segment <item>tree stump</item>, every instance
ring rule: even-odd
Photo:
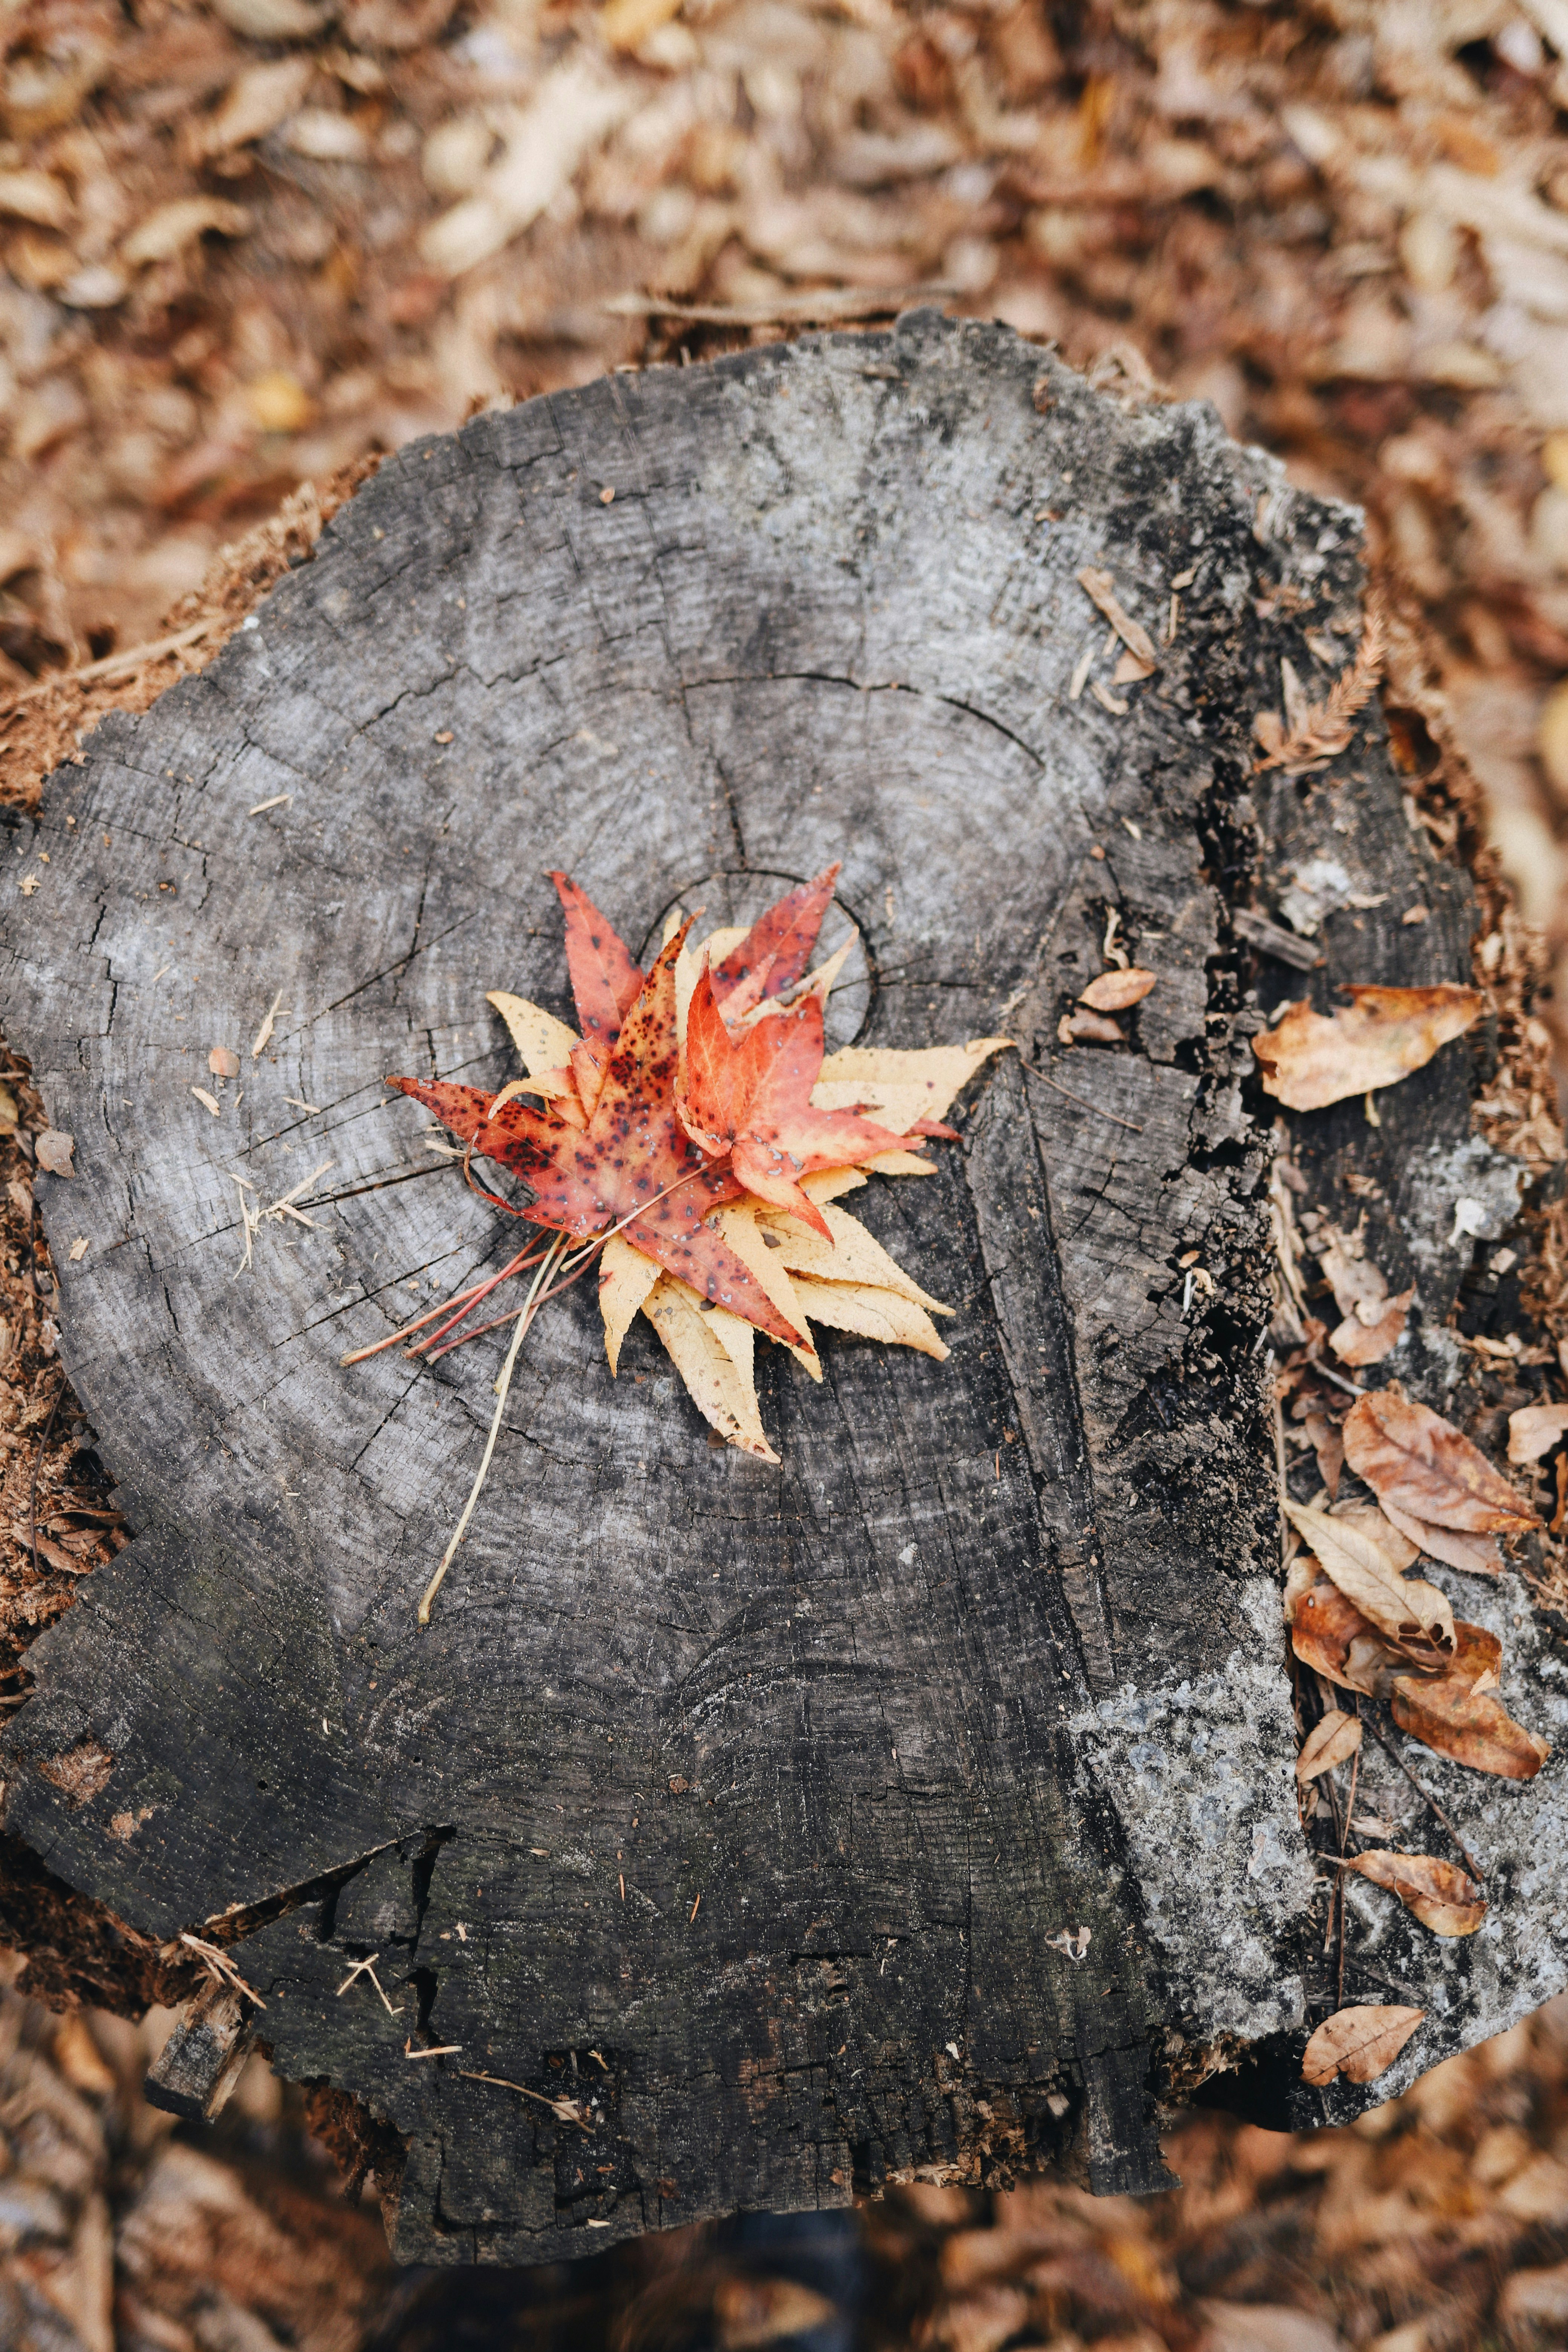
[[[60,1877],[148,1936],[197,1935],[264,2000],[249,2023],[281,2073],[351,2093],[401,2156],[393,2242],[403,2260],[534,2262],[734,2208],[830,2206],[898,2178],[982,2179],[1063,2163],[1101,2192],[1161,2186],[1158,2122],[1202,2086],[1278,2126],[1345,2118],[1563,1985],[1561,1766],[1520,1789],[1420,1754],[1423,1778],[1493,1874],[1487,1930],[1439,1944],[1384,1897],[1357,1920],[1344,1998],[1417,2001],[1428,2023],[1379,2083],[1309,2091],[1299,2064],[1309,2025],[1333,2005],[1315,1871],[1296,1815],[1268,1339],[1269,1126],[1247,1042],[1265,1005],[1345,982],[1467,979],[1470,887],[1408,822],[1375,700],[1327,776],[1255,778],[1254,712],[1279,703],[1281,657],[1327,684],[1310,635],[1360,630],[1359,523],[1227,439],[1210,408],[1118,402],[1002,330],[913,313],[887,334],[823,338],[537,400],[390,459],[205,674],[93,733],[17,838],[49,859],[4,912],[6,1021],[77,1162],[38,1187],[62,1284],[61,1348],[135,1535],[29,1653],[37,1689],[8,1731],[5,1824]],[[559,913],[544,868],[567,868],[638,950],[678,900],[749,915],[834,858],[867,951],[861,1039],[908,1047],[1007,1030],[931,1181],[870,1189],[865,1218],[958,1314],[947,1363],[827,1335],[822,1387],[768,1349],[763,1400],[782,1466],[713,1446],[645,1325],[610,1380],[590,1284],[541,1319],[520,1362],[489,1487],[426,1631],[414,1618],[489,1426],[495,1357],[338,1362],[516,1245],[382,1079],[395,1070],[497,1086],[515,1066],[487,989],[565,1004]],[[1297,1120],[1296,1158],[1322,1186],[1361,1171],[1379,1263],[1420,1291],[1418,1327],[1389,1370],[1445,1411],[1463,1369],[1445,1323],[1477,1242],[1454,1225],[1457,1192],[1518,1217],[1518,1168],[1470,1135],[1471,1040],[1384,1096],[1379,1129],[1352,1103]],[[1505,1641],[1512,1709],[1562,1740],[1562,1674],[1512,1578],[1489,1589],[1436,1570]],[[1159,982],[1107,1051],[1058,1041],[1111,920]],[[1273,960],[1280,880],[1330,852],[1344,878],[1314,971]],[[166,2098],[199,2112],[241,2016],[214,1988],[170,2063]],[[1154,675],[1121,685],[1079,572],[1096,566],[1159,644]],[[254,1203],[291,1193],[313,1222],[267,1224],[241,1273],[245,1189]]]

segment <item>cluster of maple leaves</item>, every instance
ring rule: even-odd
[[[910,1141],[954,1136],[942,1118],[963,1085],[1006,1039],[913,1052],[849,1049],[826,1057],[823,1013],[855,939],[808,972],[839,869],[836,865],[784,897],[747,929],[722,929],[693,947],[695,916],[675,920],[646,975],[593,901],[563,873],[552,876],[564,911],[566,959],[580,1029],[504,991],[491,993],[528,1070],[496,1093],[447,1082],[392,1078],[469,1148],[523,1181],[531,1196],[524,1206],[486,1197],[595,1256],[611,1371],[634,1317],[646,1314],[705,1418],[733,1445],[776,1461],[762,1426],[752,1371],[757,1331],[786,1347],[820,1380],[812,1322],[945,1356],[931,1316],[945,1312],[836,1201],[876,1174],[931,1174]]]
[[[1270,1202],[1278,1269],[1275,1333],[1297,1343],[1276,1386],[1281,1401],[1290,1395],[1316,1454],[1324,1493],[1307,1507],[1282,1494],[1281,1507],[1300,1548],[1287,1570],[1284,1602],[1293,1655],[1331,1689],[1384,1702],[1399,1730],[1469,1769],[1523,1782],[1542,1769],[1548,1744],[1510,1717],[1498,1696],[1502,1648],[1495,1633],[1457,1617],[1445,1592],[1410,1571],[1423,1556],[1474,1576],[1500,1573],[1499,1537],[1534,1530],[1542,1521],[1468,1438],[1395,1384],[1355,1394],[1348,1412],[1321,1381],[1351,1385],[1326,1367],[1323,1346],[1354,1370],[1384,1361],[1402,1340],[1414,1290],[1394,1296],[1354,1234],[1310,1215],[1298,1232],[1291,1199],[1300,1180],[1283,1155],[1275,1164]],[[1265,1089],[1290,1109],[1310,1109],[1364,1094],[1372,1118],[1375,1091],[1397,1083],[1475,1024],[1485,1002],[1477,990],[1441,985],[1421,989],[1351,988],[1347,1008],[1321,1016],[1302,1003],[1285,1006],[1273,1029],[1254,1042]],[[1341,1876],[1355,1875],[1393,1892],[1426,1927],[1445,1937],[1473,1934],[1489,1910],[1479,1875],[1435,1855],[1373,1850],[1350,1854],[1339,1835]],[[1425,2016],[1406,2004],[1359,2004],[1334,2011],[1310,2038],[1302,2069],[1309,2082],[1370,2081],[1387,2069]],[[1307,1811],[1339,1766],[1352,1766],[1348,1828],[1364,1727],[1360,1714],[1330,1704],[1305,1738],[1296,1768]],[[1526,1407],[1510,1433],[1510,1460],[1533,1460],[1568,1424],[1568,1407]],[[1303,1232],[1343,1318],[1334,1332],[1307,1313],[1300,1265]],[[1371,1494],[1371,1502],[1339,1498],[1340,1477],[1347,1465]]]

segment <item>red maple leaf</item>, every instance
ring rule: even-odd
[[[827,1223],[798,1181],[811,1171],[852,1164],[884,1151],[905,1149],[906,1139],[852,1111],[815,1109],[809,1100],[824,1058],[823,1007],[815,994],[790,1013],[767,1015],[733,1038],[718,1007],[710,974],[704,969],[693,992],[688,1017],[686,1087],[678,1108],[687,1132],[715,1161],[728,1156],[736,1180],[746,1192],[795,1213],[831,1242]]]
[[[531,1222],[586,1238],[620,1225],[627,1242],[710,1299],[779,1339],[800,1345],[803,1337],[781,1316],[745,1265],[705,1219],[713,1208],[737,1197],[743,1187],[728,1168],[711,1167],[685,1134],[674,1103],[678,1059],[674,968],[688,924],[664,948],[621,1026],[587,1124],[581,1129],[514,1098],[501,1103],[479,1088],[394,1077],[387,1082],[418,1100],[458,1138],[522,1178],[536,1197],[522,1213]]]
[[[645,977],[604,915],[584,891],[559,870],[549,875],[557,890],[566,916],[565,943],[568,967],[583,1038],[590,1045],[605,1050],[615,1045],[622,1023],[642,991]]]
[[[745,1005],[730,1004],[731,1017],[754,1003],[784,993],[805,974],[831,898],[840,866],[837,862],[819,876],[788,894],[766,912],[713,971],[714,990],[721,1000],[730,1000],[736,991],[745,991]]]

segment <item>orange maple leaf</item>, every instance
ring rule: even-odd
[[[586,1238],[619,1226],[628,1243],[706,1297],[776,1338],[799,1345],[804,1337],[782,1316],[738,1255],[705,1220],[712,1209],[739,1196],[742,1185],[728,1169],[711,1167],[684,1132],[674,1104],[677,1045],[674,968],[688,924],[664,948],[623,1023],[585,1128],[578,1129],[545,1110],[464,1086],[394,1078],[387,1081],[422,1104],[461,1139],[522,1178],[536,1197],[521,1213],[531,1222]]]
[[[729,1159],[738,1188],[793,1213],[831,1242],[831,1233],[819,1209],[800,1188],[801,1176],[906,1148],[907,1139],[852,1111],[814,1109],[810,1098],[824,1059],[823,1007],[814,995],[792,1012],[767,1016],[733,1038],[718,1006],[711,976],[704,968],[693,992],[688,1015],[686,1087],[677,1104],[686,1132],[715,1161]]]

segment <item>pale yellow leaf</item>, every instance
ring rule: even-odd
[[[758,1458],[773,1462],[778,1461],[763,1431],[754,1388],[736,1365],[711,1327],[719,1309],[703,1312],[696,1292],[669,1276],[661,1275],[643,1307],[700,1412],[714,1429],[730,1443]]]
[[[717,1213],[720,1234],[751,1272],[771,1303],[795,1329],[806,1331],[806,1319],[800,1307],[782,1252],[765,1243],[758,1220],[758,1208],[753,1201],[729,1205]],[[820,1361],[809,1340],[805,1347],[790,1346],[790,1350],[818,1382],[822,1378]]]
[[[599,1303],[605,1325],[606,1353],[613,1377],[617,1373],[620,1348],[634,1318],[661,1276],[658,1265],[628,1244],[620,1234],[611,1234],[601,1254],[599,1275]]]
[[[580,1042],[576,1033],[565,1024],[527,1000],[502,991],[489,992],[487,999],[502,1017],[531,1078],[552,1077],[559,1081],[542,1091],[560,1093],[569,1090],[569,1082],[563,1074],[573,1048]]]
[[[795,1292],[799,1306],[810,1321],[885,1343],[908,1345],[942,1361],[950,1353],[923,1309],[898,1291],[866,1285],[823,1281],[808,1276],[795,1276]]]
[[[892,1290],[933,1313],[949,1315],[956,1311],[929,1296],[857,1220],[842,1210],[827,1204],[821,1210],[833,1238],[830,1244],[786,1213],[763,1216],[763,1231],[772,1231],[780,1235],[779,1257],[788,1270],[825,1281],[846,1282]]]
[[[890,1150],[872,1157],[862,1163],[867,1171],[890,1176],[927,1176],[938,1173],[935,1162],[914,1152],[906,1150],[897,1151]]]
[[[937,1047],[916,1051],[848,1047],[825,1058],[812,1097],[813,1106],[822,1108],[852,1108],[860,1104],[879,1123],[902,1133],[920,1117],[941,1119],[963,1087],[991,1055],[1014,1043],[1006,1037],[989,1037],[960,1046]]]
[[[802,1189],[816,1205],[821,1206],[847,1192],[863,1187],[868,1179],[858,1168],[846,1167],[812,1172],[802,1179]],[[931,1163],[920,1162],[922,1171],[930,1167]],[[914,1156],[888,1154],[886,1158]],[[867,1162],[868,1168],[876,1163]]]

